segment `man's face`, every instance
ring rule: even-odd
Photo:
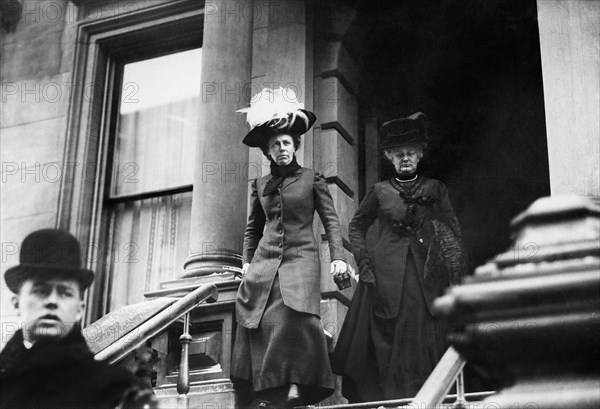
[[[13,297],[13,304],[24,324],[23,331],[24,339],[32,343],[42,339],[60,339],[66,336],[74,324],[79,323],[85,303],[80,298],[80,288],[78,282],[74,280],[57,278],[48,280],[34,279],[27,280],[22,284],[19,294]]]

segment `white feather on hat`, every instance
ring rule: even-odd
[[[304,104],[300,103],[293,89],[278,87],[276,88],[265,88],[251,99],[251,106],[236,111],[247,115],[246,120],[252,129],[267,122],[274,119],[287,119],[290,114],[300,109],[304,109]]]

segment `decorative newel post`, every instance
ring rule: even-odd
[[[488,378],[499,392],[482,402],[492,404],[499,408],[532,407],[537,408],[600,408],[600,374],[598,341],[600,337],[600,210],[593,202],[578,196],[540,198],[512,221],[514,244],[512,248],[476,270],[475,275],[436,301],[436,310],[454,324],[454,330],[449,336],[453,344],[482,374]]]
[[[192,340],[192,337],[189,332],[189,319],[191,314],[187,313],[184,318],[183,332],[179,339],[181,343],[181,356],[179,369],[179,373],[177,385],[177,389],[178,393],[184,395],[188,393],[190,389],[189,374],[189,345]]]

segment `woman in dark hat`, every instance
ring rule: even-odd
[[[421,112],[411,116],[384,123],[380,130],[380,149],[396,170],[396,176],[370,187],[349,226],[349,236],[355,258],[360,269],[358,286],[338,340],[332,361],[334,372],[344,376],[343,395],[352,401],[365,401],[414,397],[446,349],[444,328],[433,314],[432,303],[449,286],[458,282],[465,268],[460,227],[449,200],[447,189],[442,182],[419,175],[417,168],[427,142],[427,117]],[[371,256],[367,250],[366,233],[375,220],[379,219],[379,239]]]
[[[310,129],[317,117],[297,103],[292,90],[265,89],[256,97],[252,108],[243,109],[252,128],[243,141],[247,146],[260,148],[271,162],[271,173],[254,181],[252,185],[248,223],[245,231],[243,251],[243,276],[236,299],[237,330],[232,359],[232,378],[239,392],[249,392],[247,399],[254,397],[277,406],[295,406],[315,403],[330,395],[334,388],[334,381],[329,362],[326,341],[320,318],[320,277],[321,265],[313,228],[314,212],[318,212],[324,226],[330,251],[332,275],[345,274],[347,266],[344,260],[343,246],[339,224],[333,202],[324,178],[310,169],[301,167],[296,161],[295,152],[300,144],[300,137]]]

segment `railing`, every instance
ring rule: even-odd
[[[411,402],[419,407],[430,408],[435,407],[442,402],[455,381],[457,384],[457,394],[462,401],[464,401],[464,387],[462,371],[467,360],[459,354],[452,346],[445,353],[417,394]]]
[[[414,398],[402,398],[404,399],[399,399],[379,401],[373,401],[358,403],[346,404],[330,405],[306,406],[306,408],[313,409],[361,409],[384,408],[396,408],[407,407],[407,409],[423,409],[426,407],[416,406],[413,403]],[[477,392],[473,393],[464,393],[465,402],[467,398],[471,401],[479,401],[496,393],[494,392]],[[452,402],[455,406],[458,402],[458,396],[455,394],[449,394],[443,399],[443,403],[448,404]],[[439,406],[435,406],[431,408],[439,408]]]
[[[346,404],[318,406],[318,409],[360,409],[383,408],[397,408],[401,407],[412,408],[437,408],[441,403],[452,404],[452,408],[457,409],[461,409],[466,408],[468,403],[467,398],[471,401],[478,401],[494,394],[495,392],[464,393],[463,367],[466,363],[466,359],[459,354],[452,346],[445,353],[415,397],[400,399]],[[447,394],[455,381],[457,393],[449,395]],[[313,406],[309,406],[306,408],[313,408]]]
[[[159,334],[176,321],[184,316],[184,324],[183,333],[180,338],[182,345],[181,359],[177,387],[178,392],[184,395],[188,393],[190,388],[189,381],[189,364],[188,349],[191,338],[189,331],[189,314],[197,305],[203,302],[215,302],[218,298],[218,291],[216,285],[207,284],[199,287],[143,323],[135,329],[135,336],[126,336],[96,354],[94,359],[115,363],[119,361],[143,345],[149,339]]]

